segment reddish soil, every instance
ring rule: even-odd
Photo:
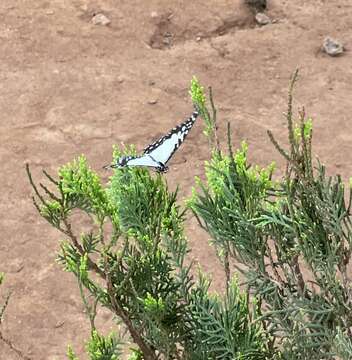
[[[352,173],[351,151],[352,75],[352,5],[350,0],[300,0],[290,1],[268,0],[267,15],[276,22],[262,27],[257,26],[250,11],[238,0],[184,1],[168,2],[160,0],[138,1],[90,0],[0,0],[0,158],[1,162],[0,243],[0,270],[6,273],[6,282],[0,292],[13,291],[2,325],[2,333],[30,359],[64,359],[67,344],[72,344],[82,358],[83,344],[89,333],[89,322],[84,313],[75,279],[56,264],[55,259],[61,235],[41,219],[35,211],[30,198],[31,192],[24,168],[26,161],[30,164],[35,177],[40,180],[42,168],[52,173],[61,165],[84,153],[106,182],[109,174],[100,168],[111,160],[112,144],[135,144],[140,149],[189,115],[192,110],[188,89],[191,77],[195,74],[203,84],[212,86],[218,110],[220,137],[224,142],[226,121],[231,121],[235,146],[245,139],[249,142],[251,161],[264,165],[274,160],[280,165],[284,163],[269,141],[265,130],[271,129],[278,138],[287,143],[284,116],[289,78],[296,67],[300,68],[300,80],[295,92],[295,106],[305,105],[307,112],[314,120],[314,150],[331,173],[339,172],[346,181]],[[167,178],[172,189],[180,184],[182,197],[190,195],[195,175],[203,175],[203,162],[209,155],[207,140],[202,134],[202,122],[198,121],[185,143],[173,159]],[[197,227],[194,219],[189,219],[187,229],[194,256],[206,271],[214,276],[214,287],[221,288],[224,279],[213,249],[208,246],[208,236]],[[327,34],[344,42],[346,53],[333,59],[319,50]],[[13,360],[21,358],[0,340],[0,359]],[[103,12],[112,21],[109,26],[92,25],[92,14]],[[108,330],[110,315],[104,313],[98,323]]]

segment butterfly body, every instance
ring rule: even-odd
[[[121,168],[133,166],[142,166],[154,168],[158,172],[167,172],[168,168],[166,164],[170,159],[174,153],[180,146],[183,142],[191,129],[199,113],[196,109],[191,116],[191,117],[179,125],[175,127],[166,135],[146,147],[142,155],[138,156],[123,156],[119,158],[115,164],[106,166],[103,168]]]

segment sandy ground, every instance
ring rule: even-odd
[[[212,85],[218,110],[221,140],[225,140],[225,122],[231,121],[235,146],[245,139],[250,143],[250,161],[265,165],[274,160],[280,165],[282,161],[267,137],[266,130],[271,129],[279,139],[286,141],[284,116],[289,78],[296,66],[302,70],[294,104],[303,105],[314,120],[314,150],[331,173],[339,172],[346,181],[352,173],[351,151],[352,75],[352,5],[350,0],[301,0],[289,1],[269,0],[267,14],[275,23],[262,27],[256,26],[252,15],[240,0],[181,1],[51,0],[0,0],[0,159],[1,163],[0,242],[0,270],[7,273],[6,284],[0,292],[11,289],[13,294],[2,325],[3,334],[32,359],[65,359],[66,344],[72,343],[78,354],[82,355],[84,339],[88,337],[89,323],[84,313],[75,280],[54,262],[61,235],[37,216],[30,199],[31,190],[25,175],[24,164],[29,163],[38,180],[42,167],[54,174],[59,166],[84,153],[106,182],[109,175],[100,168],[111,160],[112,145],[116,143],[133,143],[140,149],[189,115],[193,109],[187,91],[192,76],[196,75],[205,86]],[[173,159],[167,178],[172,189],[180,184],[182,197],[189,196],[195,175],[203,175],[203,161],[209,157],[207,141],[202,134],[202,122],[197,122],[186,142]],[[206,234],[199,230],[194,220],[190,218],[187,229],[194,256],[214,278],[214,286],[220,288],[224,278]],[[319,50],[327,34],[344,42],[346,53],[333,59]],[[103,13],[112,20],[109,26],[92,25],[91,19],[94,13]],[[0,359],[13,360],[20,358],[0,341]],[[97,324],[110,329],[110,314],[103,313]]]

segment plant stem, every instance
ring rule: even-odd
[[[111,278],[107,271],[107,286],[108,294],[110,298],[113,309],[115,311],[116,315],[120,317],[127,327],[131,336],[133,340],[138,346],[142,352],[144,360],[157,360],[157,357],[155,353],[144,341],[142,337],[134,327],[128,315],[123,309],[123,308],[114,294]]]
[[[63,220],[64,226],[65,224],[66,229],[61,229],[72,241],[74,245],[82,256],[86,253],[78,241],[77,237],[73,234],[71,225],[67,220],[65,217]],[[106,276],[104,272],[87,256],[88,266],[98,274],[101,278],[106,279]]]

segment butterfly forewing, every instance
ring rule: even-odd
[[[198,111],[195,111],[190,118],[185,121],[181,124],[172,129],[169,133],[153,143],[144,149],[144,153],[149,155],[157,162],[159,162],[165,165],[174,153],[179,147],[185,139],[192,127],[198,115]]]

